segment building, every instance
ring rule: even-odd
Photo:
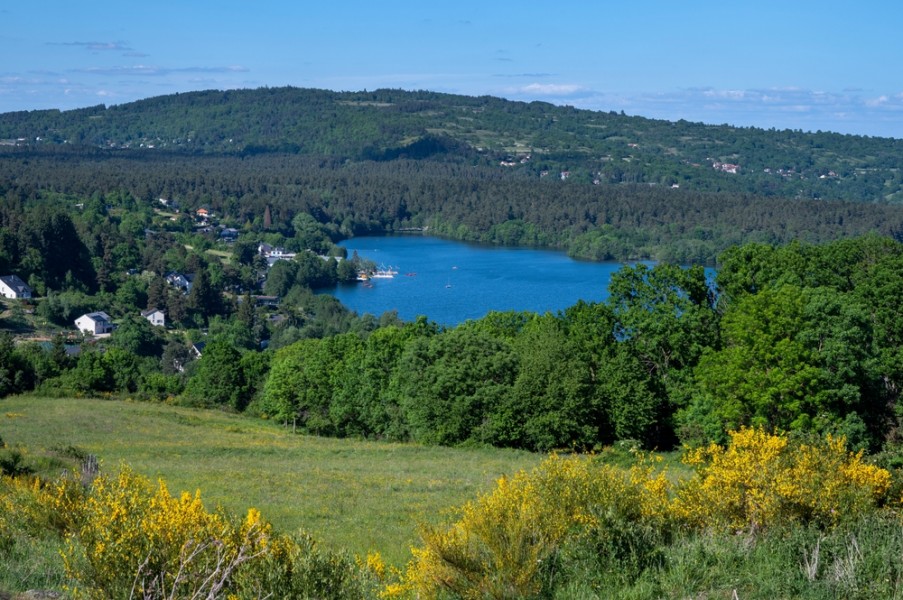
[[[239,231],[234,228],[224,228],[220,231],[219,238],[223,241],[229,243],[233,242],[238,239],[239,235]]]
[[[0,276],[0,295],[6,298],[15,299],[26,299],[32,297],[32,291],[30,287],[16,275],[9,275],[5,276]]]
[[[165,314],[163,311],[156,308],[150,308],[140,313],[142,317],[146,318],[152,325],[157,326],[165,327]]]
[[[190,274],[183,274],[175,272],[166,274],[165,279],[169,284],[182,290],[184,294],[188,294],[191,289],[194,276]]]
[[[288,251],[282,248],[270,246],[269,244],[261,243],[258,247],[258,253],[266,259],[269,268],[279,260],[294,260],[296,253]]]
[[[109,334],[113,331],[114,326],[109,315],[102,311],[98,311],[83,315],[75,320],[76,328],[81,332],[91,335]]]

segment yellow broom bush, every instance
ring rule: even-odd
[[[771,434],[760,428],[746,428],[730,433],[730,443],[725,447],[714,444],[687,452],[684,461],[696,469],[695,475],[679,487],[672,505],[673,515],[691,526],[754,531],[764,527],[795,522],[812,522],[825,525],[835,524],[843,518],[854,517],[874,508],[883,501],[890,487],[891,477],[889,471],[863,462],[863,452],[853,453],[847,450],[845,439],[828,436],[813,443],[794,442],[784,435]]]
[[[81,522],[70,535],[63,556],[68,576],[77,584],[72,592],[75,597],[100,598],[177,598],[214,597],[228,584],[238,566],[258,556],[265,550],[270,532],[257,511],[252,508],[243,522],[235,522],[222,514],[205,510],[199,493],[172,497],[162,481],[155,490],[150,481],[123,466],[117,477],[101,476],[95,479],[80,512]]]
[[[619,547],[647,537],[653,544],[664,543],[674,528],[746,532],[768,527],[798,523],[813,523],[827,526],[877,510],[891,486],[890,472],[864,462],[862,452],[850,453],[843,438],[828,437],[806,443],[759,429],[744,429],[731,433],[727,447],[715,445],[688,451],[683,460],[696,470],[691,476],[674,483],[655,457],[639,455],[637,464],[628,470],[602,464],[591,458],[552,456],[531,472],[500,479],[492,491],[465,505],[450,526],[422,528],[422,546],[412,549],[413,558],[398,581],[384,587],[384,598],[528,598],[548,595],[555,585],[556,561],[569,559],[561,554],[563,548],[587,547],[603,552],[617,552]],[[637,555],[640,571],[655,554],[642,555],[642,547]],[[601,556],[599,564],[619,569],[617,555],[611,561]]]
[[[498,479],[495,490],[463,506],[456,522],[448,527],[423,527],[422,532],[423,546],[413,549],[413,558],[400,582],[386,587],[383,597],[415,597],[421,599],[437,598],[446,593],[462,598],[528,598],[537,596],[550,586],[558,553],[564,540],[596,530],[605,513],[616,513],[627,519],[658,518],[662,515],[662,480],[657,477],[633,476],[624,470],[583,457],[553,455],[530,473],[520,472],[512,477]]]

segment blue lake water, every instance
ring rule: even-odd
[[[394,309],[403,320],[410,321],[422,314],[432,321],[451,327],[467,320],[480,319],[491,311],[557,312],[575,304],[578,300],[601,301],[607,298],[611,275],[622,267],[624,263],[575,261],[562,252],[543,250],[475,245],[428,237],[413,235],[405,236],[361,237],[342,242],[350,257],[355,250],[362,257],[398,271],[393,279],[372,279],[372,288],[361,284],[346,284],[329,291],[346,306],[360,314],[368,313],[377,316]]]

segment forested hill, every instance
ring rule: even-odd
[[[422,91],[379,90],[371,92],[344,92],[291,88],[267,88],[252,90],[196,92],[163,96],[116,106],[99,106],[68,111],[48,110],[0,114],[0,143],[11,147],[61,145],[168,153],[249,155],[283,153],[323,156],[354,162],[420,159],[490,167],[514,176],[562,180],[569,184],[645,184],[704,191],[743,193],[769,197],[888,202],[903,202],[903,140],[787,130],[780,131],[657,120],[608,112],[581,110],[538,102],[514,102],[492,97],[470,97]]]

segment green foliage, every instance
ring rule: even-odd
[[[398,394],[413,439],[424,443],[452,445],[466,441],[487,442],[492,434],[486,431],[486,422],[504,400],[505,395],[517,373],[516,359],[509,345],[478,330],[457,328],[439,335],[415,338],[406,348],[398,363]]]
[[[254,599],[269,596],[293,600],[304,600],[310,598],[329,600],[363,600],[375,597],[378,591],[378,581],[375,575],[364,568],[347,552],[331,550],[308,534],[301,532],[274,541],[271,550],[254,562],[253,569],[244,569],[237,574],[235,581],[235,597],[242,599]]]
[[[110,344],[127,352],[142,357],[159,357],[163,348],[163,339],[160,333],[160,329],[152,325],[147,319],[137,315],[129,315],[119,323],[110,338]]]
[[[34,376],[34,368],[16,347],[10,334],[6,332],[0,332],[0,398],[13,393],[24,391],[30,387]]]
[[[241,353],[225,340],[215,340],[205,345],[194,374],[188,382],[183,395],[183,400],[187,405],[203,407],[223,407],[242,411],[250,399],[247,395],[246,379],[240,366],[241,360]]]

